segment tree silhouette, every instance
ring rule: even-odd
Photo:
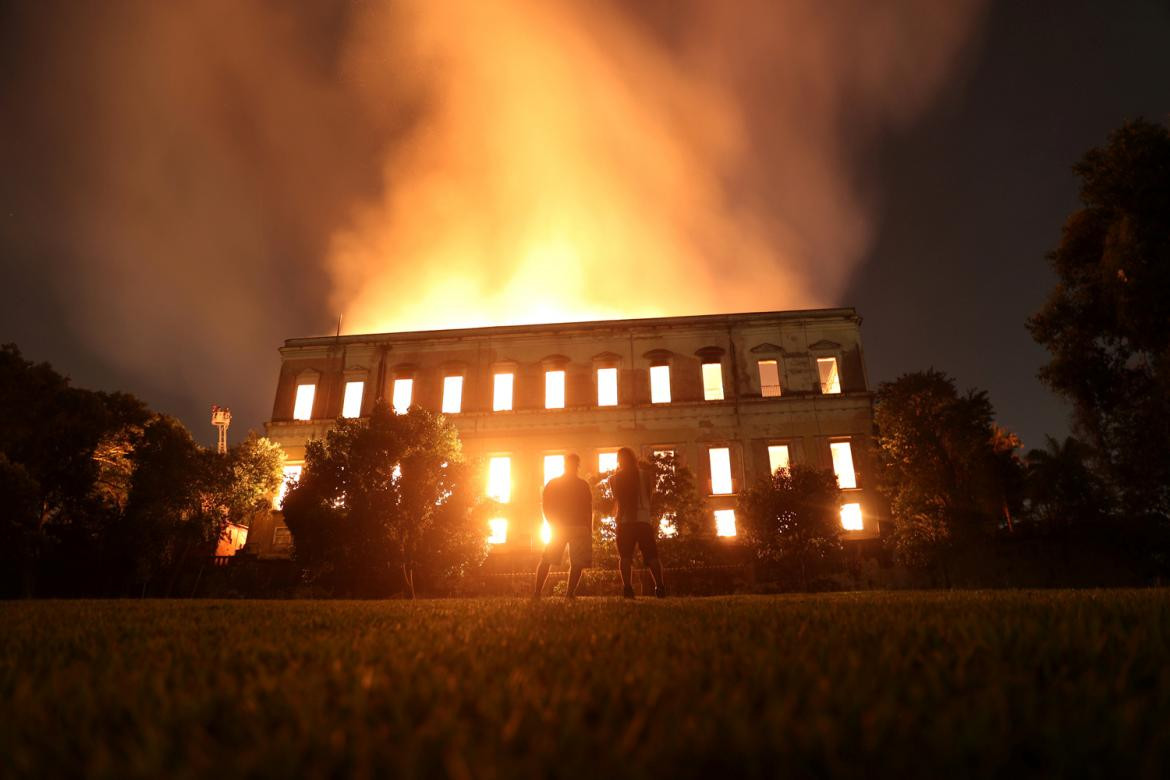
[[[1105,147],[1091,149],[1073,168],[1081,183],[1081,207],[1068,218],[1059,244],[1047,257],[1059,280],[1045,305],[1027,324],[1034,338],[1051,352],[1051,360],[1041,371],[1041,379],[1072,402],[1076,429],[1088,442],[1128,516],[1166,522],[1170,517],[1170,294],[1170,132],[1163,126],[1137,119],[1112,132]]]
[[[384,402],[377,402],[368,420],[340,419],[323,439],[308,443],[302,476],[290,489],[283,503],[284,519],[293,537],[295,560],[302,565],[309,579],[338,593],[367,596],[398,592],[414,597],[416,567],[431,577],[481,562],[486,554],[487,527],[481,512],[474,511],[478,503],[472,469],[464,462],[456,429],[443,417],[416,407],[399,416]]]
[[[993,425],[993,409],[985,391],[958,392],[951,377],[933,369],[904,375],[879,387],[875,412],[880,491],[890,500],[894,523],[893,542],[896,555],[906,566],[940,573],[944,584],[950,585],[950,557],[985,540],[1001,528],[1010,529],[1013,512],[1019,499],[1019,462],[1013,452],[1019,441]]]
[[[834,472],[797,464],[789,468],[778,469],[769,480],[762,480],[743,492],[739,500],[740,517],[739,532],[760,559],[775,564],[792,564],[795,568],[801,589],[808,590],[813,566],[841,548],[840,492]]]

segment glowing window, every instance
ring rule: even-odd
[[[671,399],[670,376],[670,369],[668,365],[659,365],[650,367],[651,393],[651,403],[670,403]]]
[[[674,450],[669,449],[652,450],[653,456],[660,458],[666,458],[668,457],[673,458],[675,454]],[[673,470],[677,465],[677,461],[670,461],[670,468]]]
[[[497,456],[490,459],[488,479],[487,496],[501,503],[508,503],[510,499],[510,464],[511,460],[509,456]]]
[[[779,377],[778,364],[776,360],[764,360],[758,362],[761,391],[762,397],[777,397],[781,395],[781,390]]]
[[[709,453],[711,476],[711,494],[716,495],[732,494],[733,488],[730,460],[730,448],[710,448]]]
[[[493,411],[508,411],[513,409],[513,373],[496,373],[494,377],[493,400]]]
[[[394,380],[392,395],[392,405],[395,412],[399,414],[405,414],[411,405],[412,401],[413,379],[409,378],[400,378]]]
[[[660,531],[663,537],[668,538],[675,538],[678,534],[678,529],[676,519],[676,515],[673,513],[664,514],[660,521]]]
[[[565,404],[565,374],[564,370],[550,370],[545,372],[545,408],[550,409],[555,409],[564,408]]]
[[[714,512],[716,524],[716,535],[722,537],[732,537],[736,536],[736,520],[734,510],[728,509],[718,510]]]
[[[724,400],[722,368],[720,363],[703,363],[702,367],[704,401]]]
[[[768,452],[770,473],[774,474],[781,468],[788,468],[790,464],[789,449],[787,445],[768,445]]]
[[[618,385],[617,368],[601,368],[597,370],[597,378],[598,406],[616,406],[618,402]]]
[[[505,518],[492,518],[488,523],[490,532],[487,540],[489,544],[496,545],[503,544],[507,542],[508,520]]]
[[[291,531],[286,527],[278,527],[274,527],[273,540],[273,546],[277,548],[282,548],[291,546],[292,542]]]
[[[316,384],[302,384],[297,386],[293,414],[293,419],[305,421],[312,419],[313,403],[315,395]]]
[[[820,382],[821,394],[837,394],[841,393],[837,360],[834,356],[827,358],[817,358],[817,365]]]
[[[830,447],[834,473],[836,474],[840,488],[845,489],[852,489],[857,487],[856,476],[849,442],[831,442]]]
[[[600,534],[603,540],[611,541],[615,538],[616,530],[616,522],[614,517],[610,516],[600,517]]]
[[[841,506],[840,513],[842,526],[845,530],[854,531],[858,531],[863,530],[863,523],[860,503],[849,503]]]
[[[364,387],[364,381],[352,381],[346,383],[344,393],[342,412],[342,417],[351,418],[360,417]]]
[[[565,456],[559,454],[555,455],[545,455],[543,464],[544,468],[544,484],[546,484],[551,480],[564,474],[565,464]]]
[[[598,456],[598,473],[603,474],[617,469],[618,465],[617,451],[610,452],[601,452]]]
[[[290,483],[297,481],[301,476],[303,469],[303,465],[285,465],[282,470],[282,480],[273,503],[273,508],[280,509],[290,487]]]
[[[461,412],[461,402],[463,378],[460,374],[453,376],[448,376],[444,378],[443,388],[442,411],[445,414],[456,414]]]

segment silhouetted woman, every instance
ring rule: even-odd
[[[657,530],[650,511],[650,474],[640,468],[633,450],[625,446],[618,451],[618,469],[609,480],[616,504],[616,532],[619,557],[619,568],[624,586],[623,596],[630,599],[635,598],[631,580],[631,568],[635,547],[641,550],[643,562],[650,570],[655,582],[655,596],[665,598],[666,592],[656,544]]]

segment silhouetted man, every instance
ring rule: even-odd
[[[566,596],[574,599],[583,570],[592,564],[592,495],[588,482],[578,477],[580,458],[575,453],[565,456],[565,474],[549,481],[544,488],[542,499],[543,512],[551,528],[550,542],[545,546],[537,571],[534,597],[540,597],[551,566],[560,564],[565,546],[569,547],[570,568]]]
[[[623,584],[623,597],[630,599],[635,598],[630,574],[635,547],[641,550],[643,562],[650,570],[655,582],[655,595],[659,598],[665,597],[666,593],[661,566],[656,545],[656,529],[650,512],[650,500],[649,476],[640,468],[634,453],[630,448],[621,448],[618,453],[618,469],[609,480],[616,504],[616,539],[619,556],[619,568]]]

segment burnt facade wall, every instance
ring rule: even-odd
[[[792,462],[831,468],[830,442],[850,441],[858,486],[847,497],[861,504],[866,528],[848,534],[856,538],[873,538],[882,509],[871,487],[872,398],[867,384],[858,316],[853,309],[816,310],[488,328],[289,340],[281,350],[282,364],[267,434],[284,447],[290,464],[300,463],[308,439],[322,436],[340,413],[345,381],[365,382],[361,414],[368,414],[376,398],[391,401],[395,377],[413,378],[413,403],[438,412],[441,408],[444,376],[463,376],[462,409],[452,417],[469,458],[511,457],[512,501],[509,507],[509,549],[537,547],[544,454],[580,453],[583,473],[598,471],[598,455],[627,445],[647,456],[653,449],[672,449],[695,474],[701,488],[710,488],[709,449],[726,446],[730,453],[734,494],[709,496],[710,510],[734,508],[739,490],[769,474],[768,445],[785,444]],[[597,405],[597,368],[618,368],[618,405],[604,408]],[[545,372],[551,368],[565,370],[565,409],[545,409]],[[493,375],[501,370],[513,372],[513,410],[493,411]],[[650,367],[669,365],[671,403],[651,404]],[[702,363],[720,363],[724,400],[704,401]],[[778,398],[762,395],[758,363],[762,360],[776,360],[782,392]],[[292,420],[297,384],[316,385],[311,421]],[[816,359],[835,358],[839,375],[840,393],[823,394]]]

